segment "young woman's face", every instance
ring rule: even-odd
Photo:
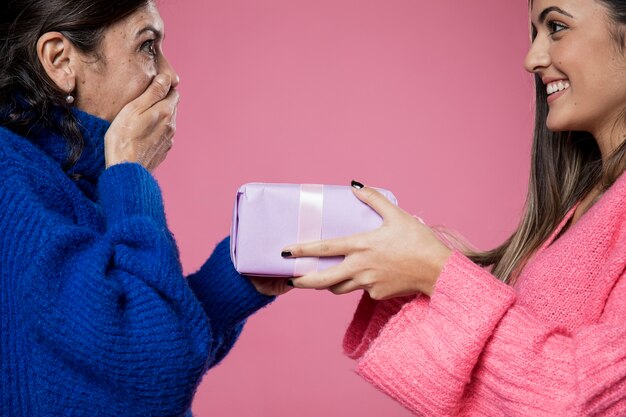
[[[157,9],[153,2],[149,3],[126,18],[114,24],[107,29],[98,52],[98,58],[84,56],[77,78],[77,84],[74,92],[76,96],[76,106],[82,110],[107,120],[112,121],[122,108],[143,93],[154,77],[160,73],[170,73],[173,88],[178,84],[178,76],[162,53],[162,42],[164,33],[163,22]]]
[[[531,9],[531,22],[536,34],[525,61],[525,66],[528,71],[538,74],[546,88],[548,95],[549,114],[547,120],[547,127],[553,131],[577,130],[590,132],[595,135],[605,134],[615,127],[622,129],[621,118],[626,107],[626,59],[611,32],[612,24],[605,6],[595,0],[534,0]]]

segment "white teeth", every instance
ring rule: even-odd
[[[564,81],[560,80],[562,81],[557,81],[547,84],[546,89],[548,95],[564,90],[570,87],[570,83],[568,81]]]

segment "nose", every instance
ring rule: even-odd
[[[166,58],[163,55],[159,61],[159,73],[169,74],[171,79],[171,88],[176,88],[180,81],[178,74]]]
[[[537,73],[546,68],[551,64],[551,61],[549,51],[549,47],[546,41],[542,38],[536,37],[533,41],[524,61],[524,66],[527,71],[531,73]]]

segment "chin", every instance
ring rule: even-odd
[[[559,120],[558,118],[552,117],[551,118],[549,114],[546,121],[546,126],[551,132],[556,133],[565,131],[569,131],[573,130],[571,124],[566,122],[565,120]]]
[[[566,131],[571,130],[557,125],[547,124],[547,128],[550,132],[555,133],[557,133]]]

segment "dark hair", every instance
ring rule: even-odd
[[[610,187],[626,168],[626,141],[616,148],[604,163],[596,140],[587,132],[550,132],[546,125],[548,110],[546,89],[538,75],[535,75],[535,123],[528,194],[521,223],[509,239],[500,246],[490,251],[485,252],[465,251],[474,262],[484,266],[492,266],[494,275],[506,282],[514,281],[517,273],[534,252],[549,236],[569,210],[595,187],[603,191]],[[610,30],[616,44],[616,50],[624,56],[626,51],[624,44],[626,27],[626,0],[595,0],[606,7],[611,23]],[[626,108],[621,115],[626,119]],[[528,4],[532,8],[532,0]]]
[[[39,37],[48,32],[55,31],[60,32],[82,52],[96,56],[105,30],[110,25],[128,16],[149,2],[149,0],[4,0],[0,8],[0,59],[2,63],[0,67],[0,124],[27,138],[32,128],[38,125],[43,125],[61,134],[68,141],[69,155],[64,168],[69,169],[79,158],[84,147],[84,142],[77,121],[65,99],[68,93],[61,90],[50,80],[39,60],[36,47]]]
[[[621,52],[624,54],[626,37],[625,36],[624,25],[626,25],[626,1],[622,0],[617,1],[607,0],[597,0],[601,3],[609,10],[609,14],[613,22],[612,33],[616,42],[619,46]]]

